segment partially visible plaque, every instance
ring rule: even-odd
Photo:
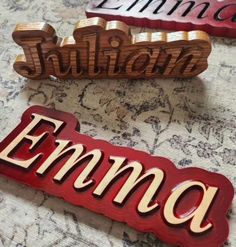
[[[96,16],[104,18],[107,20],[120,20],[125,22],[130,25],[140,26],[158,29],[176,30],[183,30],[187,31],[196,30],[202,30],[214,36],[223,36],[232,38],[236,38],[236,0],[195,0],[191,1],[187,0],[122,0],[115,1],[111,0],[92,0],[88,5],[86,9],[87,18]]]

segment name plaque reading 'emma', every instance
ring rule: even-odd
[[[11,178],[33,187],[63,198],[70,203],[87,208],[95,212],[103,214],[116,221],[125,222],[139,231],[154,233],[160,239],[170,244],[187,247],[221,247],[228,236],[228,227],[226,215],[233,198],[234,191],[232,185],[227,178],[219,174],[213,173],[197,168],[177,169],[171,161],[162,157],[155,157],[143,152],[129,148],[113,146],[107,142],[91,138],[78,132],[79,125],[75,117],[70,114],[37,106],[28,109],[23,115],[21,123],[0,143],[0,174]]]
[[[24,55],[19,55],[14,64],[15,70],[22,76],[32,79],[38,79],[47,78],[51,75],[60,78],[141,78],[164,77],[193,77],[204,71],[207,67],[207,59],[211,50],[211,44],[207,34],[200,31],[167,33],[161,32],[148,32],[131,35],[130,29],[125,23],[118,21],[114,21],[106,22],[104,19],[96,17],[79,21],[74,29],[73,36],[62,39],[57,36],[53,27],[45,23],[23,24],[18,24],[13,33],[13,38],[17,44],[21,46],[24,51]]]
[[[225,37],[236,38],[236,0],[157,0],[120,0],[116,1],[110,0],[91,0],[86,9],[87,18],[96,16],[104,18],[107,20],[114,20],[114,19],[123,21],[130,25],[142,26],[151,28],[155,28],[171,30],[183,30],[187,31],[194,30],[201,30],[215,36],[223,36]]]

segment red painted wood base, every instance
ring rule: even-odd
[[[206,246],[211,247],[222,246],[228,235],[228,227],[226,215],[233,198],[234,190],[228,179],[221,175],[196,168],[177,169],[171,161],[165,158],[152,156],[146,153],[129,148],[113,146],[107,142],[91,138],[78,132],[79,125],[74,115],[38,106],[33,106],[24,113],[21,122],[0,144],[0,174],[16,180],[32,187],[62,198],[75,205],[82,206],[117,221],[124,222],[136,229],[143,232],[152,232],[159,238],[167,243],[179,246],[192,247],[201,247]]]

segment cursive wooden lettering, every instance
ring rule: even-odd
[[[54,29],[49,25],[44,23],[26,24],[18,24],[13,34],[13,38],[19,45],[23,47],[24,55],[19,55],[14,64],[15,70],[22,76],[32,79],[38,79],[47,78],[51,75],[60,78],[72,78],[76,79],[85,78],[141,78],[164,77],[192,77],[197,75],[207,68],[207,59],[211,50],[211,44],[208,35],[201,31],[169,33],[155,32],[140,33],[135,35],[131,35],[130,29],[124,22],[116,21],[106,22],[103,18],[94,18],[83,20],[78,22],[72,36],[61,39],[57,37]]]

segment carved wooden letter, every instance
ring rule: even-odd
[[[85,78],[142,78],[165,77],[192,77],[197,75],[207,68],[207,59],[211,50],[211,45],[210,40],[207,34],[201,31],[168,33],[160,32],[150,32],[131,35],[130,29],[125,23],[118,21],[114,21],[106,22],[104,19],[96,17],[79,21],[76,26],[72,36],[61,39],[56,36],[55,31],[50,25],[44,23],[24,24],[18,24],[13,34],[13,39],[24,49],[24,55],[19,55],[14,64],[15,70],[21,75],[31,79],[36,79],[47,78],[51,75],[60,78],[72,78],[76,79]]]

